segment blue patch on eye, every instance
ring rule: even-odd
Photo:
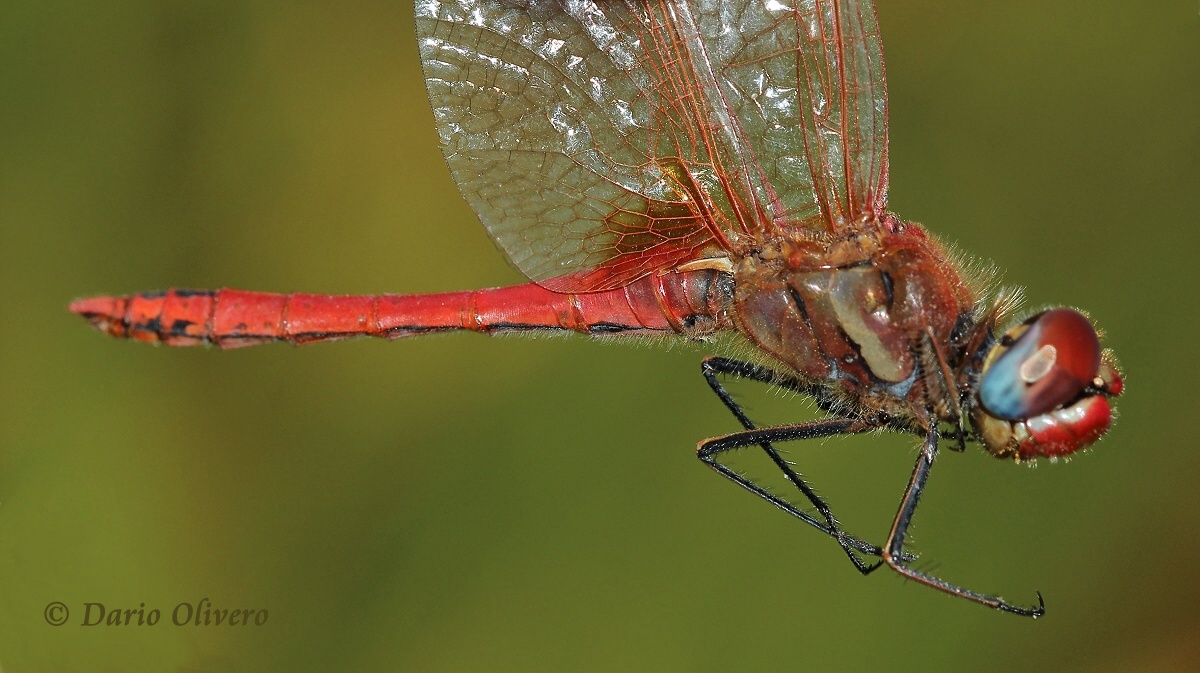
[[[1031,328],[1005,353],[998,358],[988,369],[979,385],[979,399],[984,408],[995,417],[1006,420],[1023,420],[1029,418],[1033,396],[1028,385],[1021,378],[1019,370],[1023,362],[1033,355],[1038,347],[1038,339],[1030,338],[1035,329]]]

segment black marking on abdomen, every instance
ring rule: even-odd
[[[143,323],[134,325],[133,328],[140,331],[148,331],[157,334],[163,334],[161,319],[157,316],[147,320]]]
[[[628,331],[644,329],[642,326],[629,326],[606,322],[592,323],[588,327],[589,334],[598,335],[614,334]]]
[[[503,331],[554,331],[563,330],[564,328],[557,326],[533,324],[502,322],[498,322],[485,325],[485,331],[489,333]]]
[[[193,336],[186,333],[189,327],[196,324],[192,321],[184,319],[176,319],[173,322],[167,333],[170,336]]]
[[[428,334],[461,330],[461,327],[451,326],[433,326],[411,325],[403,325],[388,327],[383,334],[388,337],[393,337]]]

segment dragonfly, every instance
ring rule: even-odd
[[[1087,315],[1066,306],[1018,316],[1019,290],[992,290],[926,228],[888,211],[888,110],[881,39],[873,4],[863,0],[416,0],[416,31],[423,72],[444,158],[459,189],[510,262],[530,280],[516,286],[431,294],[334,295],[179,289],[76,300],[69,309],[111,336],[174,346],[214,345],[229,348],[281,341],[301,344],[360,336],[396,338],[455,330],[494,333],[573,332],[608,339],[662,334],[705,343],[727,333],[749,345],[747,359],[711,356],[701,361],[702,377],[741,429],[699,442],[697,456],[715,471],[835,541],[863,576],[885,565],[914,582],[1000,610],[1036,618],[1046,610],[1040,591],[1035,604],[1020,604],[955,585],[914,567],[916,555],[904,548],[909,528],[943,440],[955,451],[977,442],[990,455],[1018,463],[1065,457],[1094,443],[1109,429],[1124,376]],[[918,457],[883,545],[850,534],[776,444],[883,430],[919,437]],[[731,378],[757,382],[808,396],[823,415],[817,420],[758,428],[725,386]],[[730,467],[734,451],[756,448],[764,452],[795,492],[789,498]]]

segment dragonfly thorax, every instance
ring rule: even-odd
[[[740,331],[805,380],[826,384],[865,411],[882,411],[902,421],[918,421],[932,412],[922,374],[921,353],[930,339],[942,344],[950,344],[960,317],[972,313],[976,300],[941,247],[918,225],[907,225],[893,233],[882,228],[833,241],[791,241],[765,253],[747,257],[736,270],[734,303]]]

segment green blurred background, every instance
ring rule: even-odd
[[[73,297],[183,286],[350,293],[444,291],[518,282],[456,191],[437,149],[406,2],[124,1],[103,3],[13,0],[0,5],[0,667],[5,671],[595,671],[599,670],[1194,671],[1200,656],[1200,488],[1196,431],[1200,156],[1200,16],[1195,2],[890,1],[880,4],[891,92],[892,208],[996,264],[1038,304],[1085,306],[1101,324],[1129,374],[1118,427],[1097,449],[1066,465],[1019,468],[972,451],[942,455],[918,517],[913,538],[927,565],[948,579],[1024,602],[1044,592],[1049,614],[1036,622],[992,612],[880,573],[861,579],[833,544],[714,475],[692,456],[696,440],[736,429],[697,373],[704,349],[609,345],[582,339],[490,339],[470,333],[392,343],[369,340],[296,349],[281,345],[237,351],[159,349],[104,339],[64,310]],[[876,435],[791,450],[852,532],[883,538],[915,456],[913,438]],[[216,607],[269,609],[263,627],[172,627],[168,614],[175,604],[207,599]],[[156,627],[80,627],[83,603],[164,611]],[[812,416],[805,403],[747,387],[738,390],[759,419],[781,421]],[[42,615],[52,600],[72,609],[70,624],[53,628]]]

